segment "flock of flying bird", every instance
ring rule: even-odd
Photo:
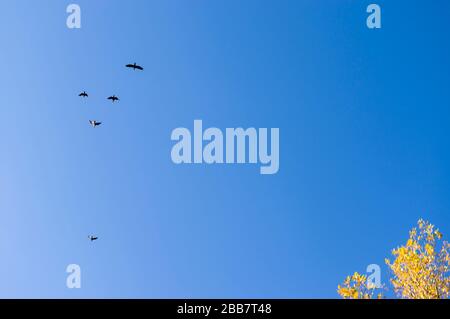
[[[135,63],[133,64],[127,64],[126,66],[127,68],[131,68],[134,70],[139,70],[143,71],[144,70],[143,67]],[[95,120],[89,120],[90,125],[93,127],[99,126],[103,123]],[[120,100],[117,96],[113,95],[111,97],[110,95],[107,99],[112,101],[113,103]],[[86,98],[90,96],[85,92],[87,91],[84,91],[79,94],[79,98],[80,97]]]
[[[142,71],[144,70],[143,67],[135,63],[133,64],[127,64],[126,67],[134,70],[138,70]],[[95,120],[89,120],[90,125],[95,128],[97,126],[101,125],[102,123]],[[113,95],[107,98],[107,100],[111,100],[113,103],[120,100],[117,96]],[[98,240],[98,236],[90,235],[89,234],[88,239],[92,242]],[[90,97],[89,96],[87,92],[86,94],[86,91],[83,91],[83,92],[79,94],[79,97],[86,98]]]

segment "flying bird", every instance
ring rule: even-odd
[[[88,94],[84,91],[78,95],[81,97],[88,97]]]
[[[133,64],[127,64],[126,67],[129,68],[133,68],[134,70],[138,69],[136,70],[143,70],[143,67],[140,66],[135,63]]]
[[[114,102],[119,100],[119,98],[114,95],[112,96],[111,96],[106,99],[111,100],[112,100],[113,104]]]
[[[95,236],[89,235],[88,237],[91,241],[91,242],[96,240],[99,238]]]
[[[89,122],[95,129],[95,127],[100,125],[103,123],[99,122],[98,122],[94,120],[89,120]]]

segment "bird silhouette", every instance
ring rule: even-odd
[[[99,238],[95,236],[89,235],[88,237],[91,241],[91,242],[96,240]]]
[[[88,94],[84,91],[78,95],[81,97],[88,97]]]
[[[100,125],[103,123],[99,122],[98,122],[94,120],[89,120],[89,122],[95,129],[95,127]]]
[[[112,100],[113,104],[114,102],[119,100],[119,98],[114,95],[112,96],[111,96],[106,99],[111,100]]]
[[[143,67],[140,66],[135,63],[133,64],[127,64],[126,67],[129,68],[133,68],[133,70],[143,70]]]

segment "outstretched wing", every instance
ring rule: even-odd
[[[127,64],[126,67],[131,68],[135,67],[134,66],[133,64]]]
[[[139,70],[143,70],[143,67],[142,67],[138,65],[135,67],[135,68]]]

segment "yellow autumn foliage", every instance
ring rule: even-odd
[[[450,268],[450,259],[449,254],[450,246],[448,242],[441,242],[442,235],[436,227],[425,220],[418,220],[418,227],[411,230],[406,245],[393,250],[392,253],[395,258],[392,262],[386,258],[386,262],[393,274],[391,281],[395,291],[400,297],[408,299],[449,299],[450,278],[449,274]]]
[[[409,234],[409,238],[405,245],[392,250],[392,254],[395,258],[392,262],[388,259],[385,260],[392,273],[391,282],[395,292],[400,297],[406,299],[448,299],[450,295],[450,244],[444,240],[442,243],[442,234],[430,223],[421,219],[418,222],[418,227],[412,229]],[[342,298],[349,299],[371,299],[374,295],[374,289],[368,286],[366,276],[356,273],[352,276],[348,276],[342,285],[338,285],[338,293]]]
[[[373,299],[376,293],[377,288],[373,286],[368,283],[367,276],[355,272],[352,276],[348,276],[345,280],[343,284],[338,286],[338,291],[339,295],[345,299]],[[382,294],[380,292],[377,296],[378,298],[382,298]]]

